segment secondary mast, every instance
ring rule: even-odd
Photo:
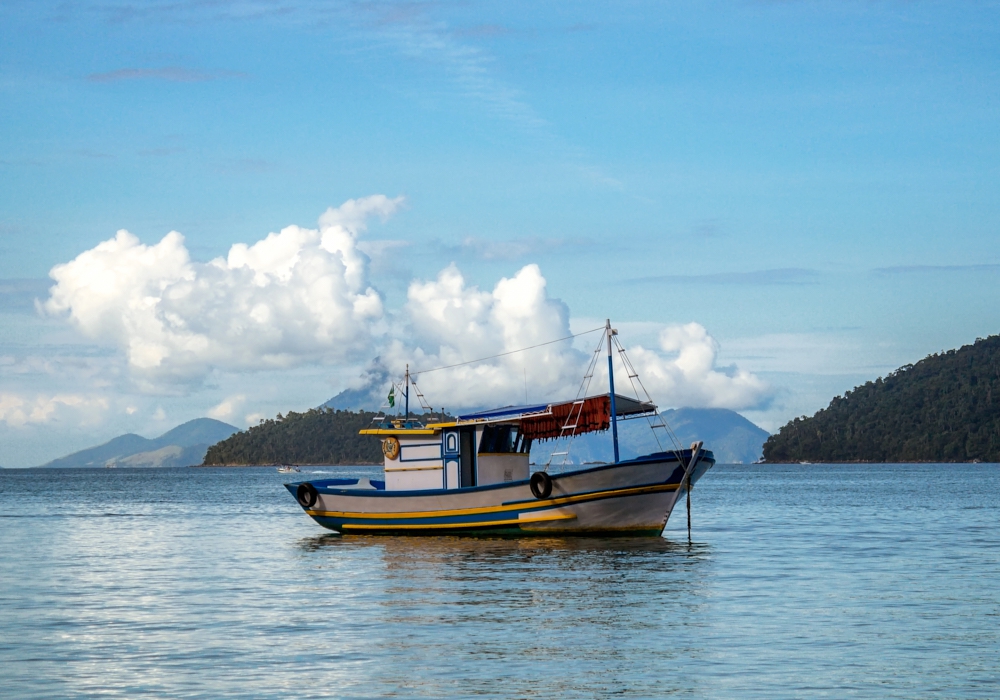
[[[620,461],[619,456],[619,446],[616,415],[615,389],[614,384],[612,346],[612,336],[617,335],[617,330],[611,328],[610,319],[606,319],[606,328],[608,361],[610,392],[610,407],[614,454],[614,461],[616,464]]]

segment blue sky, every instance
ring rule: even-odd
[[[408,290],[454,264],[467,287],[486,291],[535,263],[553,305],[536,335],[589,328],[610,315],[631,342],[671,359],[660,333],[694,321],[714,340],[716,352],[701,379],[748,373],[769,387],[738,400],[711,393],[768,429],[825,406],[833,396],[908,362],[997,332],[999,313],[998,123],[1000,11],[996,3],[865,2],[597,3],[484,3],[174,2],[4,3],[0,11],[0,378],[0,466],[28,466],[130,430],[152,435],[211,410],[235,424],[320,403],[345,387],[394,340],[407,353],[439,358],[464,351],[428,334]],[[77,278],[74,307],[45,313],[51,271],[126,229],[148,247],[176,229],[193,263],[204,263],[294,224],[313,229],[326,208],[375,194],[405,198],[350,230],[369,259],[366,280],[385,307],[352,354],[290,345],[284,366],[259,366],[228,351],[204,358],[180,381],[144,375],[128,352],[139,337],[134,329],[106,336],[77,313],[91,276]],[[673,395],[665,384],[661,404],[709,392]],[[218,406],[242,396],[229,414]]]

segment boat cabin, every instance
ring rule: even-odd
[[[374,427],[359,431],[363,435],[378,436],[382,441],[386,490],[456,489],[526,480],[529,476],[529,454],[534,441],[562,438],[610,428],[611,396],[607,394],[570,402],[502,408],[459,416],[455,421],[423,424],[415,420],[385,416]],[[655,412],[655,405],[615,394],[615,416],[637,416]]]

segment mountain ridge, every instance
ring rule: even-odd
[[[728,409],[683,407],[661,411],[661,416],[684,448],[699,440],[714,453],[717,463],[753,463],[761,458],[763,444],[769,434],[738,413]],[[620,458],[626,459],[657,451],[674,449],[673,443],[667,431],[651,429],[646,419],[618,420]],[[587,462],[605,462],[613,460],[613,446],[609,431],[578,436],[569,447],[571,461],[576,464]],[[533,448],[533,461],[544,463],[546,454],[557,449],[551,441],[551,448],[540,445]]]
[[[119,436],[100,445],[82,450],[51,461],[34,468],[73,468],[104,467],[110,464],[125,466],[187,466],[200,463],[209,446],[238,431],[236,427],[211,418],[197,418],[179,425],[156,438],[148,438],[132,433]],[[161,451],[171,447],[179,448],[167,454]]]

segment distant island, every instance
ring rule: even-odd
[[[178,426],[158,437],[150,439],[131,433],[117,437],[101,445],[79,451],[43,464],[40,468],[141,467],[145,468],[168,467],[183,467],[201,463],[210,445],[222,440],[238,431],[237,427],[209,418],[198,418]]]
[[[886,376],[866,383],[831,401],[830,405],[810,418],[798,417],[784,426],[764,443],[763,454],[765,462],[1000,462],[1000,336],[991,336],[959,349],[932,355],[913,365],[904,366]]]
[[[321,407],[300,413],[290,412],[286,415],[278,414],[276,418],[265,420],[210,447],[205,455],[203,466],[244,466],[286,464],[307,465],[348,465],[381,464],[383,460],[380,440],[358,434],[361,429],[371,426],[375,412],[338,410]],[[441,420],[441,415],[416,416],[421,420]]]

